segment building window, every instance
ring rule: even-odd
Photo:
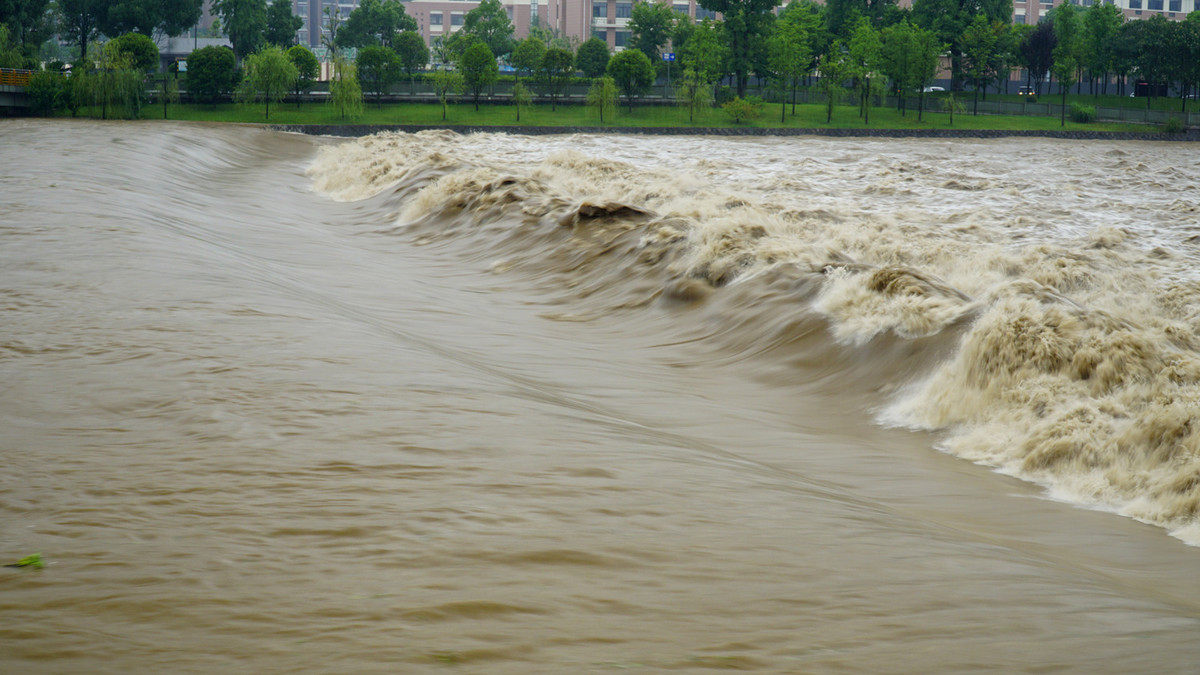
[[[1182,11],[1182,0],[1170,0],[1169,5],[1169,11],[1174,12],[1178,12]]]
[[[1142,0],[1129,0],[1129,9],[1141,10],[1142,6]]]
[[[1025,14],[1019,14],[1015,15],[1013,20],[1014,24],[1020,25],[1025,24]]]
[[[695,12],[695,18],[697,22],[707,19],[716,20],[716,12],[697,6]]]
[[[603,29],[592,29],[591,33],[591,37],[602,41],[607,42],[607,30]]]
[[[464,19],[464,15],[460,13],[452,13],[451,18],[451,26],[462,26]]]
[[[626,2],[616,2],[616,18],[630,18],[632,10],[632,3]]]
[[[1148,0],[1147,5],[1147,9],[1157,11],[1161,11],[1163,8],[1163,0]]]
[[[607,18],[608,12],[608,3],[604,2],[605,3],[593,3],[593,17],[602,18]]]
[[[674,12],[684,15],[688,15],[689,11],[689,6],[686,4],[673,4],[672,8]]]
[[[443,25],[444,17],[442,13],[432,13],[430,16],[430,25]]]
[[[627,45],[629,41],[630,35],[630,31],[616,31],[615,36],[615,46],[619,47],[623,47]]]

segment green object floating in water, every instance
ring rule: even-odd
[[[40,553],[35,553],[21,559],[15,563],[10,564],[5,566],[18,568],[29,567],[40,569],[44,568],[44,563]]]

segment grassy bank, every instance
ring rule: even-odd
[[[721,109],[712,109],[690,121],[687,109],[669,106],[634,107],[632,113],[623,107],[613,116],[607,116],[603,126],[595,109],[577,105],[559,105],[555,111],[548,105],[522,106],[519,123],[512,105],[481,105],[477,112],[470,103],[450,104],[443,122],[441,105],[419,103],[367,104],[362,114],[352,119],[342,119],[334,107],[320,103],[285,103],[271,106],[270,118],[265,118],[263,105],[219,104],[215,105],[169,105],[167,118],[177,120],[249,123],[333,125],[347,123],[370,125],[408,124],[414,125],[527,126],[688,127],[735,127],[821,129],[939,129],[1029,131],[1061,130],[1124,132],[1154,131],[1154,127],[1125,123],[1075,123],[1068,120],[1064,128],[1059,119],[1049,117],[954,114],[952,123],[949,113],[926,111],[920,121],[914,109],[903,115],[893,108],[871,108],[869,124],[864,124],[856,106],[836,106],[831,123],[826,123],[825,106],[816,104],[796,105],[794,116],[789,105],[785,119],[781,122],[779,104],[765,105],[758,119],[736,124]],[[162,118],[162,106],[144,108],[143,114],[147,119]]]

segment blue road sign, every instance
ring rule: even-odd
[[[663,53],[661,58],[665,61],[675,61],[675,53]]]

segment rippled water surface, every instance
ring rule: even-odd
[[[518,137],[431,132],[353,140],[317,139],[237,126],[6,121],[0,167],[0,563],[41,551],[46,568],[0,568],[0,672],[598,673],[733,670],[772,673],[1068,672],[1072,673],[1193,672],[1200,660],[1200,357],[1200,196],[1200,156],[1190,144],[584,136]]]

